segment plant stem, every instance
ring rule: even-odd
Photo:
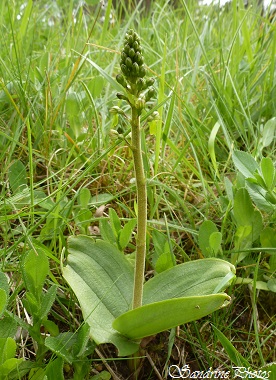
[[[142,304],[143,291],[144,275],[146,251],[146,237],[147,215],[147,205],[146,182],[144,171],[142,153],[141,144],[140,115],[139,111],[132,105],[132,119],[131,123],[132,127],[132,149],[136,181],[137,201],[137,226],[136,249],[135,271],[133,297],[133,309],[141,306]]]

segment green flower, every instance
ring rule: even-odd
[[[116,95],[120,99],[126,100],[129,104],[137,109],[141,113],[148,101],[155,96],[156,92],[153,86],[154,82],[154,78],[144,78],[146,74],[146,69],[139,35],[131,28],[126,34],[124,41],[124,45],[121,54],[121,59],[120,63],[121,73],[118,74],[116,78],[117,82],[127,90],[127,93],[123,94],[120,93]]]
[[[146,69],[144,63],[144,58],[142,54],[142,49],[140,43],[140,38],[134,30],[130,29],[127,33],[125,37],[124,46],[121,55],[121,59],[120,64],[121,70],[126,79],[130,84],[135,85],[139,79],[143,78],[146,74]],[[120,77],[116,79],[120,84]]]

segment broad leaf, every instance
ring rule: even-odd
[[[13,316],[6,315],[0,319],[0,337],[3,338],[14,337],[16,333],[17,329],[17,323]]]
[[[226,305],[230,299],[229,295],[223,294],[214,295],[187,297],[176,298],[154,303],[148,304],[139,308],[135,309],[123,314],[114,321],[113,327],[124,335],[132,339],[140,339],[144,337],[156,334],[163,331],[177,326],[186,323],[199,319]]]
[[[6,380],[8,375],[13,371],[16,369],[18,369],[20,363],[23,362],[23,358],[18,359],[16,358],[9,358],[11,359],[7,359],[1,366],[0,364],[0,370],[1,380]]]
[[[157,230],[153,230],[152,233],[152,239],[154,247],[154,250],[152,256],[152,264],[154,268],[154,269],[157,273],[161,273],[162,271],[166,270],[171,267],[175,266],[175,257],[174,259],[173,254],[171,251],[171,247],[169,243],[167,235]]]
[[[255,183],[246,182],[246,187],[250,196],[250,197],[254,203],[258,208],[259,209],[268,213],[272,213],[275,210],[276,206],[270,202],[271,201],[267,199],[267,191],[257,184]]]
[[[65,332],[67,333],[62,333],[55,337],[50,336],[46,337],[45,342],[45,346],[53,352],[59,357],[70,363],[71,365],[74,359],[72,354],[70,351],[70,349],[75,342],[74,334],[70,332]]]
[[[63,370],[64,364],[64,362],[62,358],[59,357],[55,359],[50,361],[47,365],[45,370],[46,376],[47,374],[47,379],[64,380]]]
[[[222,306],[230,298],[224,294],[211,294],[225,290],[234,274],[235,270],[233,265],[225,261],[217,259],[208,259],[193,261],[178,265],[163,272],[150,279],[144,286],[144,292],[142,313],[137,309],[130,311],[132,300],[134,273],[133,268],[126,258],[115,246],[104,241],[94,241],[91,237],[80,236],[68,238],[68,259],[67,264],[63,269],[63,275],[74,291],[80,303],[85,321],[90,325],[90,335],[97,344],[112,342],[119,350],[119,355],[125,356],[136,352],[138,348],[138,343],[127,339],[127,335],[133,339],[144,331],[142,335],[145,336],[200,317],[206,315]],[[129,335],[124,329],[123,336],[120,332],[123,322],[118,325],[114,320],[121,320],[125,314],[132,316],[133,312],[138,313],[130,323],[134,323],[137,333]],[[169,319],[167,317],[168,310],[174,310]],[[113,323],[118,328],[119,332],[113,328]],[[190,313],[185,312],[191,307]],[[179,312],[175,312],[178,307]],[[156,324],[154,328],[154,319]],[[205,295],[209,297],[205,299]]]
[[[48,259],[43,249],[37,248],[36,251],[30,250],[26,255],[24,259],[22,267],[23,267],[23,273],[27,288],[38,300],[40,298],[43,286],[46,278],[49,272],[49,264]]]
[[[208,295],[217,292],[224,291],[229,284],[224,284],[220,289],[218,284],[223,284],[225,276],[232,272],[234,277],[235,267],[231,264],[223,260],[212,258],[192,261],[177,265],[157,275],[146,282],[144,286],[143,305],[170,299],[175,298]]]
[[[269,290],[276,293],[276,279],[271,279],[267,282],[267,286]]]
[[[260,235],[260,240],[262,248],[275,248],[275,253],[276,251],[276,229],[271,227],[267,227],[263,229]],[[268,251],[268,253],[273,253],[270,251]]]
[[[276,117],[274,117],[267,121],[265,125],[262,133],[262,137],[261,142],[262,148],[265,147],[269,146],[274,140],[276,132]]]
[[[90,335],[97,344],[106,343],[113,343],[118,349],[121,356],[129,355],[136,352],[138,348],[138,344],[128,340],[112,328],[113,320],[130,309],[132,301],[134,274],[133,268],[123,254],[112,245],[104,241],[99,241],[95,242],[92,238],[84,236],[77,237],[72,237],[68,239],[68,252],[69,252],[67,264],[63,269],[63,275],[75,293],[79,301],[85,321],[90,325]]]
[[[90,329],[89,325],[86,323],[84,323],[79,329],[77,333],[77,338],[76,343],[73,347],[74,356],[77,357],[85,356],[85,353],[89,339],[89,335]]]
[[[254,209],[253,205],[247,190],[244,188],[240,188],[237,192],[234,199],[233,213],[237,224],[237,231],[236,236],[239,240],[239,247],[241,244],[241,231],[248,231],[248,237],[245,233],[242,239],[245,239],[243,246],[249,246],[258,238],[263,227],[262,216],[259,211]]]
[[[117,236],[115,235],[113,230],[108,219],[106,218],[102,218],[99,223],[100,231],[102,237],[105,241],[115,245],[117,242]]]
[[[276,173],[273,162],[270,157],[263,157],[261,163],[261,167],[263,178],[267,187],[268,190],[273,190],[275,186],[276,180]]]
[[[7,337],[9,338],[0,338],[0,364],[6,363],[4,362],[9,359],[14,358],[16,351],[16,343],[13,338]]]
[[[221,252],[221,248],[222,236],[221,232],[215,232],[211,234],[209,239],[209,243],[211,254],[212,257],[216,256]]]
[[[160,273],[170,268],[175,266],[175,259],[171,252],[169,251],[167,251],[165,252],[159,256],[155,264],[155,268],[154,268],[157,273]]]
[[[110,224],[113,231],[114,235],[115,236],[117,237],[121,228],[121,223],[120,219],[117,214],[115,210],[113,208],[109,208],[109,210]]]
[[[57,290],[57,286],[56,285],[52,285],[46,292],[42,294],[41,302],[40,317],[42,319],[47,316],[55,300]]]
[[[91,199],[91,194],[89,189],[87,188],[81,188],[78,195],[78,202],[81,206],[83,208],[88,208],[89,203]]]
[[[225,306],[230,297],[225,294],[214,294],[212,293],[223,291],[234,277],[235,269],[233,265],[225,261],[217,259],[204,259],[189,262],[175,266],[157,275],[148,281],[144,286],[143,306],[123,314],[114,321],[113,327],[126,336],[132,339],[136,339],[155,334],[178,325],[193,321],[207,315],[223,306]]]
[[[136,219],[130,219],[119,232],[119,243],[120,247],[122,250],[126,248],[130,240],[135,227],[137,223]]]
[[[259,167],[257,163],[253,157],[248,153],[243,151],[239,151],[237,150],[233,152],[233,161],[236,168],[243,174],[245,178],[254,177],[254,172],[259,171]]]
[[[213,233],[217,233],[218,231],[216,225],[211,221],[207,220],[202,223],[202,224],[199,229],[199,246],[202,252],[204,257],[210,257],[214,256],[211,249],[210,248],[210,238]]]
[[[52,337],[55,337],[59,335],[59,329],[58,325],[54,322],[45,318],[44,318],[41,323],[44,327],[44,330],[49,332]]]
[[[234,216],[238,226],[242,226],[251,225],[253,217],[254,209],[252,202],[249,196],[248,191],[244,188],[240,188],[236,193],[234,200],[234,205],[233,210]]]

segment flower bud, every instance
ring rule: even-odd
[[[136,54],[134,49],[132,48],[130,48],[128,54],[130,58],[133,58],[135,55]]]
[[[146,82],[145,81],[143,78],[138,78],[136,85],[137,85],[137,89],[139,92],[143,90],[145,87]]]
[[[151,98],[155,96],[156,92],[155,88],[152,86],[150,87],[149,87],[147,92],[145,96],[145,98],[146,102],[150,100]]]
[[[122,63],[125,62],[125,61],[127,57],[127,55],[123,50],[121,54],[121,59]]]
[[[117,82],[123,86],[125,88],[127,88],[127,82],[123,74],[118,74],[116,77]]]
[[[118,106],[114,106],[110,109],[110,113],[113,114],[117,115],[115,114],[117,114],[121,115],[126,116],[125,112],[119,107]]]
[[[155,80],[152,76],[151,78],[146,79],[146,83],[147,87],[152,86],[154,84]]]
[[[117,99],[124,100],[128,101],[128,99],[124,94],[118,93],[115,95],[119,98]]]
[[[137,62],[134,62],[132,66],[132,74],[137,77],[139,76],[139,71],[140,73],[139,69],[139,66]]]
[[[129,72],[127,66],[123,64],[120,65],[123,75],[124,73],[125,77],[129,76]]]
[[[138,97],[140,98],[136,99],[135,104],[135,108],[141,111],[145,106],[145,99],[141,98],[143,97]]]
[[[110,138],[114,140],[115,138],[116,140],[119,136],[119,135],[118,131],[114,129],[110,129],[109,134]]]
[[[141,67],[140,65],[139,72],[139,76],[143,78],[146,74],[146,70],[144,65],[142,65]]]
[[[150,80],[148,82],[142,79],[146,74],[146,68],[144,64],[144,58],[142,54],[142,49],[140,45],[140,38],[134,30],[130,29],[126,34],[124,41],[124,44],[121,55],[120,67],[121,67],[122,74],[116,78],[119,83],[131,94],[138,98],[141,96],[141,92],[145,90],[154,83]],[[149,99],[152,95],[151,92],[147,96]],[[145,96],[144,95],[143,101],[143,105],[145,102]],[[139,103],[141,103],[141,98],[138,102]]]
[[[158,112],[156,111],[155,111],[148,117],[147,121],[150,122],[155,121],[160,119],[160,116]]]
[[[118,110],[121,109],[117,106],[115,106],[110,109],[110,113],[114,114],[118,114],[119,113]]]
[[[133,46],[133,48],[136,52],[139,51],[139,45],[138,41],[134,41]]]
[[[126,66],[130,69],[132,69],[133,64],[131,58],[129,57],[127,57],[125,61]]]
[[[127,57],[129,54],[130,47],[128,43],[126,44],[125,45],[123,51],[126,55]]]
[[[135,33],[132,29],[128,31],[125,39],[129,45],[132,45],[135,40],[134,33]]]
[[[134,61],[138,63],[139,67],[140,66],[144,63],[144,59],[140,52],[136,52],[134,57],[133,58]]]

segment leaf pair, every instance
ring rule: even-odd
[[[132,303],[134,273],[133,268],[125,256],[111,244],[103,241],[95,242],[92,238],[83,236],[69,238],[68,245],[68,259],[67,264],[63,269],[63,275],[75,293],[79,301],[85,321],[89,324],[91,337],[99,344],[109,342],[114,344],[118,349],[121,356],[131,355],[137,351],[139,346],[138,339],[155,334],[178,325],[198,319],[228,304],[230,297],[224,293],[214,294],[223,291],[234,276],[235,270],[234,266],[227,262],[217,259],[197,260],[181,264],[162,272],[145,283],[143,297],[143,306],[131,311]]]

